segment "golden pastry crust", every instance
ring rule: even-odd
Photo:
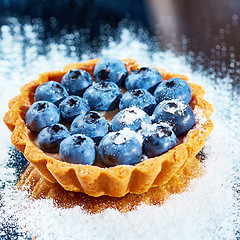
[[[52,183],[48,181],[30,164],[23,174],[17,186],[21,190],[27,190],[31,199],[52,199],[56,207],[69,208],[77,206],[81,206],[82,209],[90,213],[98,213],[110,208],[115,209],[121,212],[126,212],[134,209],[142,203],[150,205],[162,205],[168,198],[172,194],[181,193],[186,190],[190,180],[201,176],[203,171],[198,159],[195,157],[187,161],[184,164],[170,180],[163,186],[150,188],[146,193],[138,194],[127,193],[124,197],[117,198],[106,196],[95,197],[89,196],[83,193],[70,192],[61,187],[59,183]]]
[[[213,124],[210,118],[213,111],[212,105],[203,99],[204,91],[202,87],[193,83],[189,83],[192,90],[192,99],[190,105],[196,115],[202,115],[197,120],[195,126],[187,134],[184,138],[182,143],[158,157],[147,159],[135,165],[121,165],[109,168],[77,164],[72,164],[60,161],[56,156],[45,153],[34,144],[37,135],[33,133],[27,128],[25,121],[25,114],[34,101],[34,92],[38,86],[48,81],[52,80],[60,82],[64,74],[71,69],[82,69],[93,75],[93,71],[98,59],[93,59],[85,63],[76,63],[65,66],[62,71],[54,71],[41,74],[38,79],[27,84],[21,88],[21,93],[9,103],[9,111],[5,114],[4,121],[12,132],[11,140],[18,150],[22,152],[32,165],[49,181],[53,183],[57,182],[65,189],[69,191],[82,192],[95,197],[105,195],[116,197],[121,197],[129,193],[141,194],[147,191],[154,186],[162,186],[170,180],[186,161],[195,157],[202,148],[204,144],[205,140],[213,129]],[[162,69],[158,69],[165,80],[175,77],[180,77],[188,82],[187,76],[167,72]],[[137,69],[138,65],[136,61],[132,59],[126,59],[122,61],[130,72]]]

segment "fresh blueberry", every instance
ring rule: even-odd
[[[193,112],[190,106],[184,102],[176,99],[172,99],[174,100],[166,100],[158,104],[153,113],[152,118],[153,122],[158,123],[165,122],[171,126],[174,132],[177,136],[181,135],[185,133],[190,129],[192,128],[195,123],[195,117]]]
[[[84,135],[80,134],[76,134],[71,136],[64,139],[61,143],[59,149],[59,154],[62,161],[74,164],[92,165],[94,162],[96,153],[94,141],[90,138]]]
[[[122,110],[115,115],[112,120],[112,131],[118,131],[123,129],[124,128],[129,128],[134,131],[136,131],[141,128],[141,124],[144,122],[150,124],[151,124],[151,120],[149,116],[142,110],[138,108],[135,106],[128,108]]]
[[[133,89],[135,90],[128,91],[123,95],[120,101],[119,105],[119,109],[122,110],[126,108],[128,108],[132,106],[135,106],[141,109],[147,113],[149,115],[151,115],[153,111],[156,106],[156,101],[153,95],[146,90],[144,89]]]
[[[92,111],[93,110],[98,110],[102,111],[113,110],[117,108],[118,108],[119,102],[122,95],[120,88],[114,83],[112,82],[99,82],[101,83],[97,83],[90,87],[86,90],[83,96],[87,101]]]
[[[83,114],[90,110],[90,109],[86,100],[78,96],[71,95],[62,101],[60,105],[59,105],[61,117],[64,122],[68,124],[71,124],[74,119],[80,114]]]
[[[35,101],[48,101],[53,103],[57,105],[58,106],[61,101],[69,95],[67,91],[63,85],[57,82],[53,81],[49,81],[49,82],[43,84],[37,87],[37,88],[34,95]]]
[[[156,99],[157,103],[158,103],[165,100],[178,99],[186,102],[187,103],[191,102],[192,94],[191,88],[187,82],[182,79],[178,78],[173,78],[159,84],[155,91],[154,90],[154,95]]]
[[[34,132],[38,132],[45,127],[58,123],[60,119],[60,115],[58,107],[54,104],[50,102],[46,101],[39,101],[33,103],[26,113],[25,118],[26,123],[30,130]]]
[[[151,158],[151,157],[155,157],[161,155],[161,154],[166,152],[177,145],[177,138],[170,126],[165,123],[159,123],[161,124],[156,124],[148,125],[148,126],[143,132],[144,139],[143,144],[143,150],[146,155]]]
[[[70,134],[68,130],[64,125],[60,124],[56,124],[49,126],[42,129],[38,135],[37,141],[40,148],[41,149],[46,152],[54,153],[58,152],[60,143],[65,139],[65,138],[70,136]]]
[[[142,149],[141,145],[135,136],[135,132],[131,131],[132,130],[126,128],[126,129],[122,130],[118,132],[111,132],[106,135],[101,141],[98,149],[100,158],[105,165],[110,167],[118,165],[129,164],[133,164],[138,163],[141,159],[142,153]]]
[[[115,58],[107,57],[103,57],[96,65],[94,71],[94,76],[95,82],[102,82],[100,81],[109,82],[113,82],[119,86],[122,86],[127,75],[127,70],[124,64],[119,60]]]
[[[93,81],[91,75],[87,72],[83,70],[79,69],[74,69],[76,70],[71,70],[63,76],[61,82],[64,87],[65,85],[65,87],[70,95],[76,95],[82,97],[83,94],[85,90],[93,84]]]
[[[109,125],[107,121],[100,113],[94,111],[90,111],[86,113],[81,115],[80,115],[74,119],[74,120],[71,125],[71,133],[74,134],[83,134],[93,139],[96,144],[99,144],[100,140],[108,133],[109,129]]]
[[[163,79],[161,75],[156,69],[147,67],[143,67],[131,72],[127,77],[125,81],[125,85],[127,90],[140,89],[145,89],[151,93],[153,93],[158,84],[162,82],[164,80]]]

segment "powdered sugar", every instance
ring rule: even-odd
[[[158,134],[158,137],[161,138],[164,136],[165,136],[165,132],[158,128],[160,126],[165,127],[167,130],[168,128],[173,129],[166,123],[162,123],[158,124],[156,123],[150,124],[144,123],[146,124],[142,124],[142,129],[139,131],[146,137],[152,135],[153,133]]]
[[[126,143],[127,139],[124,135],[121,134],[116,137],[115,138],[113,141],[113,143],[117,145],[121,144]]]
[[[201,109],[197,108],[195,108],[193,112],[194,112],[195,118],[195,126],[191,129],[194,130],[202,128],[203,125],[206,124],[207,120],[206,116],[203,113]]]
[[[109,133],[111,137],[112,136],[116,135],[116,136],[113,141],[115,145],[116,144],[122,144],[134,137],[140,142],[141,145],[143,141],[141,134],[137,133],[133,131],[128,128],[123,128],[122,130],[118,131],[118,132],[117,136],[116,133],[112,132],[113,133]]]
[[[142,110],[136,107],[137,106],[133,106],[129,108],[123,109],[120,113],[119,121],[128,125],[130,125],[134,123],[137,119],[144,119],[146,115],[146,113]]]
[[[132,131],[128,128],[124,128],[123,130],[120,130],[116,136],[113,141],[115,145],[116,144],[121,144],[125,143],[125,142],[130,140],[134,135],[134,132]]]
[[[143,140],[144,140],[142,135],[138,132],[135,132],[135,136],[137,140],[138,140],[141,145],[143,144]]]
[[[141,130],[139,131],[143,132],[147,132],[146,133],[154,131],[156,127],[158,124],[155,123],[151,124],[150,124],[143,122],[141,125]]]
[[[171,99],[173,100],[166,100],[162,102],[162,106],[164,107],[166,112],[172,114],[178,114],[179,116],[183,116],[185,111],[187,107],[186,103],[183,102],[176,99]]]
[[[231,83],[231,78],[217,79],[206,73],[193,71],[183,56],[177,56],[170,51],[164,52],[159,51],[149,52],[147,45],[133,38],[130,31],[124,29],[122,33],[122,41],[118,42],[110,41],[108,48],[104,48],[100,55],[106,55],[121,58],[133,57],[143,66],[157,66],[173,72],[177,72],[187,75],[191,81],[204,86],[206,93],[205,98],[215,105],[215,111],[212,117],[214,124],[214,130],[208,139],[202,152],[204,156],[203,162],[205,173],[201,178],[193,180],[187,191],[177,195],[172,195],[168,201],[162,206],[150,206],[143,204],[134,211],[122,214],[112,209],[107,209],[104,213],[92,215],[85,212],[79,206],[69,209],[56,208],[50,199],[33,201],[29,200],[26,194],[16,190],[15,185],[17,178],[14,167],[9,164],[10,158],[20,161],[17,157],[17,151],[10,152],[10,131],[1,123],[0,155],[1,153],[0,170],[1,196],[3,205],[0,212],[0,227],[1,237],[7,239],[14,238],[12,229],[16,229],[19,239],[27,238],[30,234],[44,240],[49,239],[63,240],[68,239],[96,239],[100,240],[109,239],[122,240],[141,239],[164,239],[168,240],[193,239],[199,240],[206,239],[237,239],[239,235],[240,214],[239,197],[240,176],[239,169],[240,143],[239,120],[240,108],[239,95],[232,90]],[[1,57],[4,63],[0,68],[3,69],[0,83],[2,107],[0,111],[1,119],[7,108],[7,102],[19,92],[19,88],[25,83],[37,78],[38,74],[45,71],[55,69],[61,69],[64,64],[78,61],[76,57],[66,58],[66,45],[51,43],[46,56],[38,55],[36,49],[40,41],[29,24],[26,28],[13,19],[14,23],[15,34],[13,36],[10,27],[6,26],[2,27],[2,36],[0,42],[3,47]],[[33,45],[24,49],[26,60],[16,53],[22,52],[24,36],[18,34],[22,31],[27,32],[27,36]],[[201,113],[196,112],[197,121],[201,123]],[[13,56],[8,53],[5,46],[11,47]],[[89,54],[87,54],[79,60],[89,59]],[[7,85],[5,79],[10,79]]]

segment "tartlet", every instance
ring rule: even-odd
[[[100,166],[89,165],[73,164],[61,161],[58,154],[52,154],[46,153],[37,147],[36,138],[36,134],[30,131],[25,122],[25,114],[34,101],[34,92],[38,86],[51,80],[60,82],[64,74],[68,71],[74,69],[81,69],[87,71],[93,78],[93,71],[98,59],[92,59],[85,63],[75,63],[67,65],[60,71],[52,71],[41,74],[38,79],[27,84],[21,88],[21,93],[9,102],[9,110],[4,117],[4,122],[12,132],[11,140],[17,149],[23,153],[26,158],[41,174],[45,179],[52,183],[58,182],[65,190],[76,192],[82,192],[95,197],[106,195],[113,197],[121,197],[129,193],[139,194],[147,191],[152,187],[158,186],[160,187],[167,183],[184,164],[187,161],[193,159],[202,148],[206,139],[214,127],[210,117],[213,111],[212,105],[203,99],[205,91],[199,84],[189,83],[192,90],[192,98],[190,105],[196,117],[196,122],[193,128],[181,139],[181,143],[167,152],[154,158],[147,159],[135,165],[121,165],[108,168]],[[167,72],[162,69],[157,69],[161,74],[164,80],[178,77],[188,81],[187,77],[183,75]],[[121,60],[125,65],[129,73],[138,68],[138,63],[133,59],[125,59]]]

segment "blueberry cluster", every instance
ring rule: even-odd
[[[38,134],[38,145],[43,151],[51,153],[59,153],[61,160],[75,164],[93,164],[97,155],[106,166],[113,166],[123,164],[135,164],[141,161],[143,154],[152,158],[160,155],[177,145],[177,138],[192,128],[195,122],[195,118],[189,103],[192,97],[191,89],[187,82],[179,78],[174,78],[164,81],[161,75],[156,69],[148,67],[140,68],[128,74],[125,66],[119,59],[104,57],[96,65],[94,71],[95,85],[90,74],[80,69],[71,70],[62,77],[61,83],[50,81],[39,86],[35,92],[35,101],[26,113],[25,120],[29,129]],[[108,111],[118,109],[120,110],[113,118],[110,124],[99,111]],[[123,88],[128,90],[122,95]]]

